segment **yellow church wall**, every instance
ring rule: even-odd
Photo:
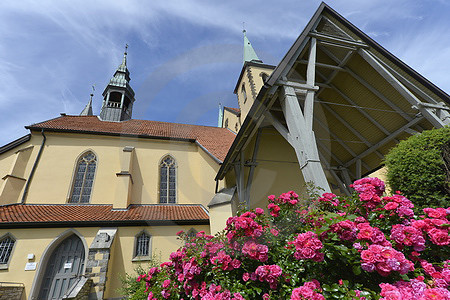
[[[218,205],[214,206],[210,208],[210,222],[211,234],[215,234],[223,230],[226,226],[226,222],[229,217],[233,216],[232,203],[228,203],[230,204]]]
[[[273,70],[266,68],[252,65],[245,68],[244,73],[239,84],[239,87],[237,91],[238,99],[239,106],[241,110],[241,118],[242,124],[247,115],[262,86],[264,85],[263,79],[260,73],[265,73],[270,76]],[[244,84],[247,97],[247,100],[244,104],[244,99],[242,91],[242,87]]]
[[[16,240],[13,251],[10,258],[8,269],[0,270],[0,282],[10,282],[23,283],[25,286],[25,300],[29,297],[31,288],[40,264],[42,256],[45,250],[52,242],[57,237],[70,228],[47,228],[43,229],[12,229],[10,230],[0,229],[0,236],[10,233]],[[75,228],[84,238],[88,246],[91,244],[99,228]],[[37,262],[37,269],[33,271],[25,271],[25,265],[29,262]],[[35,258],[31,260],[26,259],[28,254],[34,254]]]
[[[255,88],[258,94],[260,90],[264,84],[262,74],[263,73],[267,74],[267,76],[270,76],[273,71],[273,69],[269,68],[255,66],[251,66],[250,68],[252,73],[252,75],[255,80],[254,79]]]
[[[260,143],[256,159],[257,165],[254,172],[250,194],[250,204],[251,208],[261,207],[266,210],[268,203],[267,197],[273,194],[277,196],[282,193],[293,190],[299,194],[305,194],[305,185],[302,173],[297,162],[297,158],[294,149],[273,129],[264,129],[261,134]],[[230,169],[225,178],[227,187],[231,187],[236,185],[234,171]],[[254,136],[251,142],[245,152],[245,160],[250,159],[253,152],[256,137]],[[246,167],[245,174],[248,179],[249,167]]]
[[[142,265],[144,269],[148,267],[148,261],[133,261],[135,240],[135,237],[144,230],[151,235],[151,252],[156,258],[162,262],[168,260],[170,253],[177,250],[184,243],[177,239],[176,233],[181,230],[188,232],[192,227],[198,232],[203,230],[208,234],[210,233],[208,225],[174,225],[165,226],[141,226],[119,227],[112,245],[110,260],[108,264],[108,268],[105,298],[120,297],[118,290],[121,286],[120,276],[124,276],[126,273],[134,275],[135,266]],[[25,286],[25,293],[24,300],[30,296],[32,286],[37,273],[41,271],[45,271],[45,266],[41,266],[41,260],[46,249],[57,237],[66,232],[70,228],[37,228],[35,229],[13,229],[9,230],[3,229],[0,230],[0,237],[8,233],[12,235],[16,240],[9,264],[7,269],[0,269],[0,282],[8,282],[23,283]],[[74,228],[82,237],[85,241],[88,248],[90,246],[100,227],[81,227],[79,228]],[[25,271],[25,265],[29,262],[37,262],[37,269],[33,271]],[[34,254],[35,258],[32,261],[27,259],[28,254]]]
[[[42,136],[32,136],[30,140],[4,153],[0,154],[0,205],[16,203],[20,202],[26,182],[35,160],[42,140]]]
[[[227,128],[236,133],[238,132],[241,126],[240,120],[238,116],[236,114],[224,109],[223,122],[223,127],[226,128]]]
[[[89,150],[94,152],[97,157],[97,164],[90,204],[110,204],[115,201],[115,207],[120,205],[116,202],[125,201],[121,208],[126,208],[127,189],[123,182],[125,177],[117,177],[116,173],[122,172],[121,160],[124,146],[135,147],[131,171],[133,183],[131,190],[131,203],[138,204],[156,204],[159,200],[158,194],[159,184],[159,164],[161,159],[168,154],[174,157],[177,163],[177,203],[183,204],[196,203],[206,206],[214,195],[215,183],[213,179],[219,166],[207,153],[191,142],[156,140],[81,134],[46,133],[47,139],[39,164],[32,181],[26,203],[36,203],[59,204],[67,203],[70,196],[72,182],[76,163],[81,154]],[[33,154],[29,161],[28,165],[34,163]],[[34,152],[40,147],[34,147]]]
[[[121,287],[120,277],[126,274],[135,275],[135,268],[140,265],[146,270],[149,266],[149,261],[133,261],[134,246],[135,240],[135,236],[144,230],[151,235],[152,255],[161,262],[168,261],[170,253],[176,250],[183,245],[183,241],[177,239],[176,233],[181,230],[188,232],[192,227],[198,232],[203,230],[208,234],[210,233],[208,225],[175,225],[171,226],[153,226],[131,227],[119,227],[113,246],[112,253],[108,268],[106,287],[105,298],[113,298],[121,296],[117,289]]]

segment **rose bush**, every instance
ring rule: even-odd
[[[449,244],[449,220],[450,210],[446,208],[426,208],[418,214],[414,214],[414,205],[399,192],[391,196],[384,196],[384,183],[376,178],[366,178],[355,181],[352,186],[355,191],[354,197],[346,199],[327,192],[313,201],[302,201],[293,191],[277,196],[269,196],[268,215],[260,208],[243,212],[228,219],[225,230],[214,237],[201,231],[192,240],[182,231],[178,236],[187,243],[171,255],[169,261],[151,269],[145,274],[140,275],[137,280],[145,283],[149,299],[322,299],[450,299],[449,287],[450,279]]]

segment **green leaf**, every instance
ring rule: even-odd
[[[361,272],[361,267],[359,266],[354,266],[353,265],[352,270],[355,275],[360,275],[362,271]]]

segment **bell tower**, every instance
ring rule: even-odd
[[[100,114],[100,119],[104,121],[113,121],[118,122],[131,119],[132,115],[132,109],[135,98],[134,99],[135,93],[129,84],[130,78],[130,74],[127,68],[127,63],[126,59],[128,46],[126,44],[123,60],[115,72],[109,83],[106,87],[103,93],[103,102]]]

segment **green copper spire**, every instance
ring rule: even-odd
[[[132,116],[132,109],[135,98],[134,99],[135,94],[129,83],[130,81],[130,73],[127,67],[127,55],[128,45],[126,45],[122,62],[118,67],[106,88],[102,94],[104,98],[100,115],[100,119],[106,121],[113,121],[115,122],[129,120]]]
[[[251,44],[249,40],[246,35],[246,31],[244,28],[243,32],[244,36],[244,46],[243,59],[243,63],[252,61],[255,62],[262,62],[258,57]]]

